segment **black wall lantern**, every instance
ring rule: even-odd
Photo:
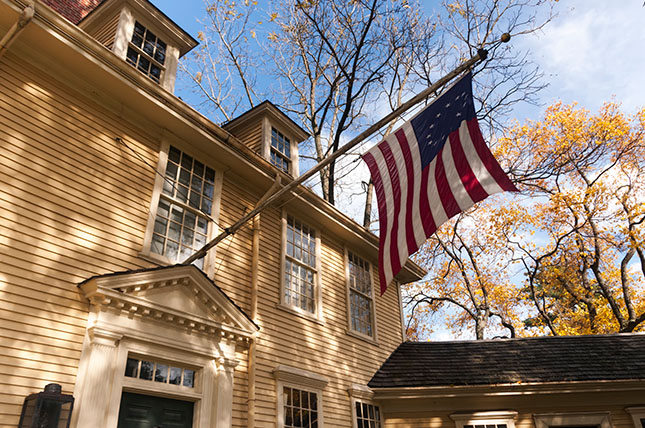
[[[61,394],[62,389],[60,385],[51,383],[45,386],[44,391],[39,393],[32,394],[25,398],[19,423],[18,428],[69,428],[72,414],[74,399],[72,395]]]

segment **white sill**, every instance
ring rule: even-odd
[[[280,303],[277,303],[276,307],[285,311],[293,314],[302,318],[312,321],[321,325],[325,325],[324,321],[313,314],[302,311],[297,308]]]
[[[173,264],[169,259],[163,256],[154,253],[148,252],[139,252],[137,256],[159,266],[168,266]]]
[[[375,338],[368,336],[352,330],[348,330],[347,329],[346,334],[353,337],[364,341],[376,346],[379,346],[379,344]]]

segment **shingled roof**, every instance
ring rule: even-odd
[[[444,386],[489,385],[503,384],[613,380],[645,380],[645,334],[622,334],[618,335],[551,337],[471,341],[431,342],[405,342],[396,349],[376,373],[367,386],[373,388],[430,387]]]

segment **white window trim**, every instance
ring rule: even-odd
[[[634,425],[635,428],[645,428],[645,424],[644,426],[641,422],[641,419],[645,419],[645,406],[641,406],[643,407],[629,407],[624,410],[632,417]]]
[[[322,391],[329,381],[326,377],[313,372],[284,365],[278,365],[273,371],[274,378],[276,379],[276,392],[277,398],[276,402],[277,408],[277,428],[284,428],[284,396],[282,391],[285,386],[309,392],[315,393],[317,397],[318,423],[319,428],[324,428],[323,395]]]
[[[127,53],[127,49],[130,44],[134,30],[135,22],[138,20],[146,29],[150,29],[157,36],[167,43],[166,54],[166,58],[160,79],[159,85],[172,93],[174,90],[177,68],[179,60],[179,49],[173,45],[169,44],[170,38],[163,30],[147,20],[144,16],[140,16],[128,6],[124,6],[120,13],[119,21],[112,51],[119,57],[125,61]],[[137,70],[142,76],[144,74]]]
[[[164,180],[168,159],[170,143],[164,140],[161,144],[155,177],[154,187],[148,212],[148,219],[144,237],[142,250],[139,254],[139,256],[159,265],[171,265],[176,263],[166,257],[155,253],[150,250],[156,216],[160,198],[162,193]],[[219,227],[215,222],[219,221],[221,202],[221,195],[223,183],[223,174],[221,170],[211,167],[215,172],[215,177],[212,208],[210,216],[214,221],[208,220],[208,225],[207,241],[211,240],[220,233]],[[216,248],[212,248],[204,258],[203,270],[209,277],[213,277],[214,269]],[[173,143],[173,146],[184,152],[182,146]],[[190,152],[188,154],[195,158]],[[203,164],[207,163],[200,160]]]
[[[602,428],[613,428],[610,417],[610,412],[572,412],[570,413],[551,413],[535,414],[533,415],[536,428],[549,428],[561,426],[578,425],[596,425]]]
[[[508,428],[515,428],[514,422],[519,412],[508,410],[502,411],[492,411],[463,413],[455,413],[450,415],[450,417],[455,423],[455,428],[462,428],[466,425],[483,424],[506,424]]]
[[[285,133],[283,129],[271,123],[270,119],[264,116],[262,124],[262,139],[261,154],[263,158],[270,162],[271,144],[271,130],[273,128],[289,139],[290,145],[290,163],[288,172],[292,177],[299,177],[299,154],[298,145],[293,135],[287,132]]]
[[[277,307],[286,311],[318,323],[324,323],[322,304],[321,256],[321,241],[319,228],[314,228],[308,220],[303,221],[302,217],[292,216],[293,218],[305,223],[314,230],[316,247],[316,262],[314,278],[314,288],[315,312],[311,313],[296,306],[285,303],[284,295],[285,293],[285,272],[287,240],[287,211],[283,208],[281,221],[282,225],[282,230],[281,243],[282,241],[281,254],[280,283],[280,298]]]
[[[345,247],[344,250],[345,274],[346,284],[346,299],[347,321],[347,334],[369,342],[378,345],[376,313],[376,302],[374,296],[374,287],[375,283],[373,273],[374,265],[355,252]],[[370,281],[371,297],[370,295],[372,309],[371,318],[373,336],[367,335],[355,330],[352,328],[351,309],[351,297],[349,253],[351,251],[356,256],[361,258],[370,264],[369,275]]]

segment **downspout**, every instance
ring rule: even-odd
[[[251,300],[250,317],[256,323],[258,300],[258,279],[259,257],[260,247],[259,243],[260,225],[260,216],[256,215],[253,219],[252,228],[252,264],[251,268],[252,272],[251,285]],[[247,424],[248,428],[255,428],[256,388],[256,349],[257,337],[251,341],[249,349],[248,374],[248,401]]]
[[[5,52],[32,19],[35,12],[35,8],[33,3],[29,3],[23,10],[18,19],[4,36],[0,40],[0,57],[2,57]]]
[[[253,216],[252,231],[252,236],[251,295],[250,316],[253,321],[257,323],[258,301],[259,269],[260,247],[260,214]],[[247,419],[247,428],[255,428],[256,390],[256,349],[258,337],[255,337],[250,343],[248,359],[248,384]],[[273,184],[269,190],[261,197],[255,206],[259,205],[274,193],[281,187],[281,176],[277,175]]]

